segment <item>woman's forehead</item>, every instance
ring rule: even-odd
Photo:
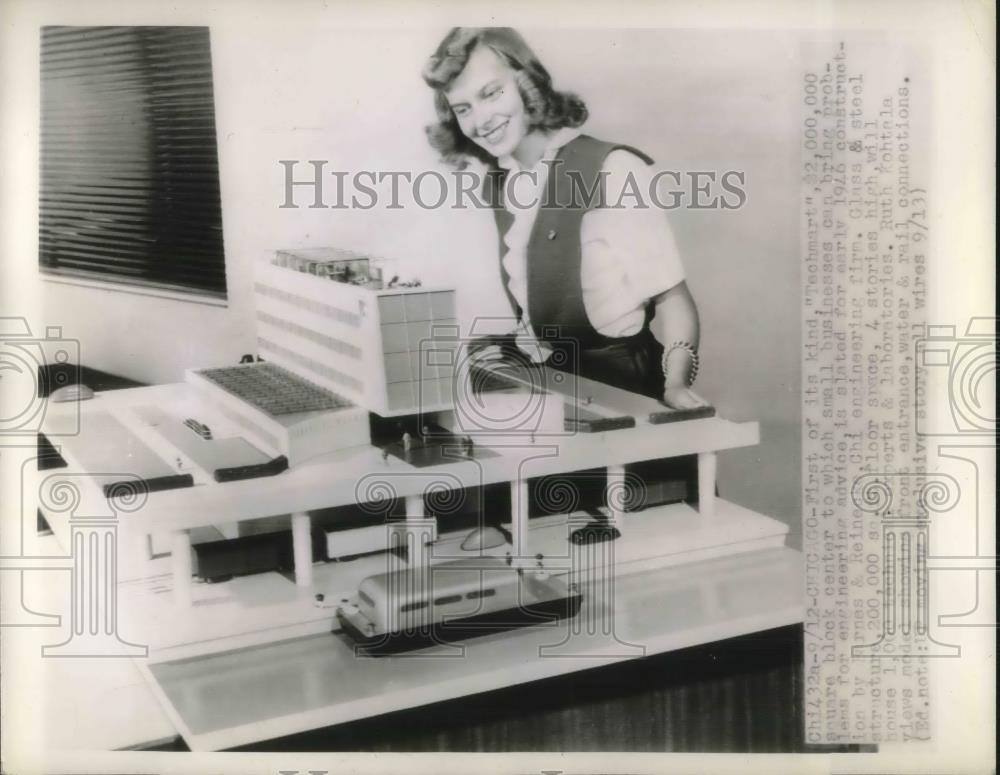
[[[450,102],[455,103],[464,101],[476,95],[482,87],[494,80],[508,78],[511,72],[510,68],[489,46],[477,45],[471,53],[465,66],[445,92]]]

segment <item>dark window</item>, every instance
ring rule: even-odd
[[[496,590],[492,588],[488,588],[480,590],[473,591],[466,594],[467,599],[475,599],[495,596]]]
[[[210,44],[208,27],[50,27],[41,32],[41,145],[39,251],[40,266],[44,273],[184,291],[225,298],[226,288]]]
[[[403,604],[399,608],[400,613],[406,613],[412,611],[419,610],[423,609],[427,607],[427,603],[424,601],[419,601]]]
[[[439,606],[449,605],[458,602],[462,600],[462,595],[449,595],[438,598],[434,600],[434,605]]]

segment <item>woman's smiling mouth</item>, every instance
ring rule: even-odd
[[[505,134],[505,130],[509,123],[509,119],[504,121],[499,125],[487,133],[480,133],[480,137],[490,144],[496,144],[502,140]]]

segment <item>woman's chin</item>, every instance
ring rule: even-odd
[[[517,142],[512,139],[505,138],[504,141],[496,144],[484,143],[476,143],[491,156],[497,159],[512,155],[517,146]]]
[[[512,155],[517,148],[517,144],[507,144],[496,153],[497,157],[507,157]]]

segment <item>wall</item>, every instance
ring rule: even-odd
[[[230,363],[253,349],[251,265],[278,247],[337,244],[400,258],[402,273],[457,283],[467,314],[510,314],[499,287],[492,216],[474,211],[281,209],[284,174],[278,159],[326,159],[330,170],[439,170],[421,129],[431,119],[430,96],[418,73],[445,28],[384,31],[343,30],[290,8],[286,19],[231,18],[211,24],[229,300],[225,308],[44,282],[45,319],[81,341],[82,359],[89,365],[148,382],[179,381],[185,368]],[[591,107],[590,134],[637,145],[669,170],[745,170],[748,202],[740,211],[678,210],[669,213],[703,322],[703,365],[697,388],[727,417],[761,421],[761,446],[721,456],[721,494],[799,527],[799,340],[796,104],[792,104],[795,49],[790,35],[763,32],[677,31],[524,31],[561,87],[577,91]],[[37,50],[23,70],[37,69]]]

